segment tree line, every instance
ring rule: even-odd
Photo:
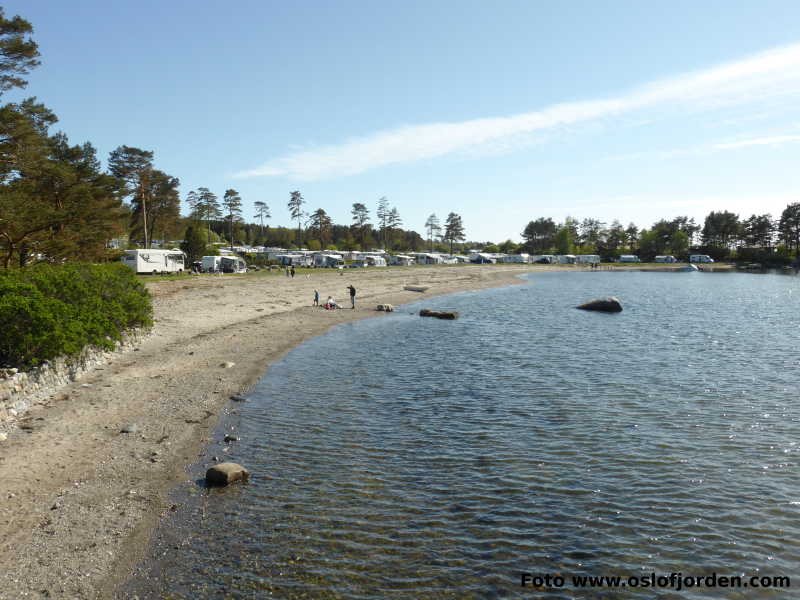
[[[237,190],[227,189],[220,200],[209,188],[201,187],[186,194],[189,216],[181,216],[180,179],[156,167],[153,151],[122,144],[109,154],[106,171],[101,168],[96,149],[88,142],[74,146],[63,133],[50,133],[58,120],[53,111],[33,98],[0,106],[0,267],[24,266],[33,260],[59,263],[70,260],[101,260],[110,256],[107,246],[111,238],[128,236],[132,247],[151,247],[154,240],[170,240],[182,237],[194,247],[224,240],[229,244],[348,249],[425,249],[425,241],[416,231],[403,229],[399,211],[384,197],[377,202],[374,225],[368,208],[363,203],[353,203],[351,225],[335,225],[323,207],[307,213],[304,209],[306,203],[299,191],[291,192],[287,207],[297,230],[264,225],[272,217],[267,202],[254,201],[256,223],[244,223],[242,198]],[[8,19],[0,7],[0,94],[27,86],[26,75],[40,64],[38,44],[31,37],[34,27],[19,15]],[[463,227],[452,226],[438,242],[463,240]]]
[[[702,226],[687,216],[658,220],[650,228],[639,229],[633,222],[624,227],[617,219],[609,225],[596,219],[588,218],[579,221],[569,216],[561,223],[543,217],[529,222],[521,234],[523,242],[518,245],[511,241],[487,249],[510,252],[526,252],[532,254],[598,254],[605,260],[612,260],[623,254],[638,254],[642,260],[651,260],[658,255],[671,255],[683,260],[691,253],[707,254],[718,260],[735,259],[771,262],[786,262],[797,257],[800,249],[800,203],[792,203],[785,208],[778,219],[769,214],[753,215],[743,219],[730,211],[712,211],[706,217]]]

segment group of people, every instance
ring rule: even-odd
[[[327,310],[342,308],[330,294],[323,305],[320,305],[320,298],[319,291],[315,289],[314,294],[313,306],[323,306]],[[350,285],[348,287],[351,303],[351,309],[355,309],[355,304],[356,290],[354,286]]]

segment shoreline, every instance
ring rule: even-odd
[[[162,517],[171,513],[170,493],[189,479],[187,471],[203,454],[233,394],[245,393],[267,372],[269,365],[300,344],[343,323],[386,315],[374,309],[379,302],[401,305],[435,296],[522,283],[519,274],[560,271],[589,272],[587,268],[564,265],[460,265],[339,271],[322,269],[293,278],[262,272],[245,276],[206,276],[148,282],[153,297],[155,324],[152,332],[132,350],[118,354],[24,414],[19,425],[0,446],[0,476],[4,483],[0,496],[0,559],[6,568],[0,575],[0,600],[16,598],[112,598],[146,556],[150,540]],[[352,283],[358,289],[357,310],[328,311],[310,306],[314,287],[324,299],[329,293],[346,305],[346,286]],[[406,284],[428,286],[426,293],[402,290]],[[610,270],[664,270],[633,265]],[[127,424],[135,425],[135,433],[120,433]]]
[[[144,557],[154,530],[170,509],[169,493],[188,478],[187,469],[202,455],[232,394],[245,393],[267,370],[269,365],[297,346],[339,324],[386,314],[374,310],[378,303],[404,304],[443,294],[523,283],[517,276],[528,272],[560,270],[519,265],[420,267],[338,272],[326,270],[291,279],[281,275],[259,274],[244,277],[212,276],[148,283],[154,298],[155,321],[153,332],[132,351],[120,354],[63,388],[49,400],[30,409],[0,448],[0,476],[4,482],[0,510],[0,556],[5,567],[0,576],[0,598],[111,598]],[[310,306],[315,286],[323,298],[330,292],[341,301],[350,282],[358,288],[357,309],[327,310]],[[405,284],[426,285],[430,289],[424,294],[401,289]],[[128,423],[136,426],[134,433],[120,433]],[[228,361],[236,364],[231,369],[221,366]]]

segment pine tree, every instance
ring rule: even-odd
[[[464,229],[461,217],[458,214],[451,212],[448,216],[445,223],[445,230],[444,239],[449,242],[451,256],[453,253],[453,247],[455,243],[462,241],[465,239]]]
[[[296,219],[298,223],[297,232],[297,238],[298,248],[302,248],[302,241],[301,222],[303,215],[302,206],[305,202],[300,192],[296,190],[290,193],[290,199],[287,205],[292,219]]]
[[[353,220],[353,227],[358,231],[362,250],[366,250],[366,234],[369,227],[369,212],[365,204],[359,203],[353,203],[351,212]]]
[[[26,36],[34,31],[30,22],[15,15],[12,19],[6,19],[2,7],[0,7],[0,95],[9,90],[16,87],[22,88],[26,86],[27,82],[22,76],[27,75],[30,70],[41,64],[37,59],[40,54],[36,43]]]
[[[233,232],[234,220],[241,220],[242,212],[242,201],[238,192],[234,189],[227,189],[223,198],[223,205],[226,210],[229,223],[229,238],[231,250],[233,250],[234,239]]]
[[[256,211],[255,216],[260,220],[261,228],[261,236],[264,237],[264,219],[270,219],[271,217],[270,209],[266,203],[262,201],[255,201],[254,204]]]
[[[434,236],[441,234],[441,229],[440,222],[437,216],[433,213],[427,218],[425,225],[428,235],[429,247],[429,251],[433,253],[433,246]]]

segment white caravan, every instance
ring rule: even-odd
[[[147,249],[127,250],[122,258],[122,262],[128,266],[134,269],[136,273],[150,273],[154,274],[163,273],[182,273],[185,268],[184,264],[185,256],[181,250]]]
[[[209,273],[242,273],[246,272],[247,268],[246,262],[241,258],[237,256],[204,256],[201,261],[202,271]]]
[[[576,262],[580,264],[599,264],[601,261],[599,255],[576,255]]]
[[[707,255],[690,255],[690,263],[715,263],[714,259]]]

